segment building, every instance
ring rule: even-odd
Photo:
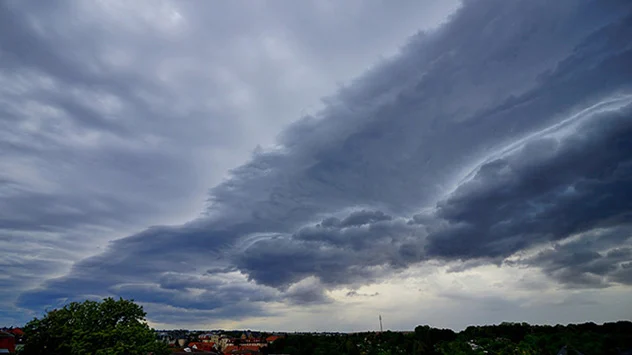
[[[157,340],[166,344],[172,345],[176,345],[175,342],[176,342],[175,338],[173,338],[169,332],[163,332],[165,331],[161,332],[158,332],[157,335]]]
[[[226,347],[223,351],[224,355],[260,355],[262,354],[259,347],[257,346],[250,346],[248,345],[242,346],[231,345]]]
[[[214,343],[219,343],[220,339],[220,334],[219,334],[215,332],[210,332],[212,333],[201,334],[198,338],[199,340],[203,342]]]
[[[7,332],[1,331],[0,332],[0,353],[11,353],[15,352],[15,336],[12,334]]]
[[[219,348],[223,351],[226,347],[234,345],[233,340],[230,338],[224,335],[222,335],[219,340]]]
[[[215,351],[216,349],[215,343],[211,342],[190,342],[188,345],[189,348],[198,350],[207,351]]]
[[[242,340],[239,343],[240,345],[245,346],[249,346],[264,347],[268,345],[268,343],[265,339],[261,339],[253,338],[252,339]]]
[[[16,342],[24,336],[24,331],[20,328],[10,328],[10,329],[6,331],[14,335],[16,340]]]

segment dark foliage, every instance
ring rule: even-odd
[[[169,353],[164,345],[156,341],[156,333],[149,327],[145,321],[146,314],[142,307],[128,300],[107,298],[101,302],[87,301],[81,303],[73,302],[61,308],[50,311],[41,319],[34,319],[25,326],[25,346],[21,354],[30,355],[61,355],[84,354],[107,355],[113,354],[146,355],[150,353],[156,355]]]
[[[387,332],[378,333],[372,332],[349,334],[289,334],[286,338],[275,341],[267,350],[269,354],[314,355],[336,354],[359,355],[393,355],[397,354],[430,355],[438,354],[445,355],[474,354],[503,355],[507,354],[536,355],[555,355],[564,348],[569,355],[581,354],[590,355],[618,355],[632,348],[632,322],[622,321],[614,323],[606,323],[602,325],[591,323],[552,326],[530,325],[526,323],[503,323],[498,325],[480,326],[472,326],[459,333],[446,329],[438,329],[427,326],[417,326],[414,332]]]

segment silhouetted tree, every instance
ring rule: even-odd
[[[25,345],[22,354],[27,355],[47,354],[51,355],[88,354],[108,355],[112,354],[145,355],[149,353],[158,354],[167,354],[168,350],[164,344],[156,342],[156,334],[147,324],[145,320],[146,315],[142,307],[129,300],[106,298],[102,302],[86,301],[82,303],[74,302],[67,305],[60,309],[50,311],[41,319],[34,319],[25,326]]]

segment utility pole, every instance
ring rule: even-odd
[[[382,319],[381,315],[379,315],[380,328],[380,332],[383,332]]]

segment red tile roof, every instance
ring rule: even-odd
[[[0,329],[0,338],[14,338],[14,335],[8,332],[2,331]]]
[[[238,349],[238,346],[232,345],[227,346],[224,350],[223,349],[224,354],[229,354],[233,351]]]
[[[195,345],[197,349],[202,350],[209,351],[213,350],[213,347],[215,343],[211,342],[206,343],[202,342],[190,342],[188,345],[188,347],[193,348],[194,344]]]
[[[256,346],[251,346],[247,345],[241,346],[230,345],[232,346],[228,346],[223,350],[224,354],[259,354],[260,352],[260,347]]]
[[[23,336],[24,334],[23,330],[19,328],[14,328],[7,331],[17,336]]]

